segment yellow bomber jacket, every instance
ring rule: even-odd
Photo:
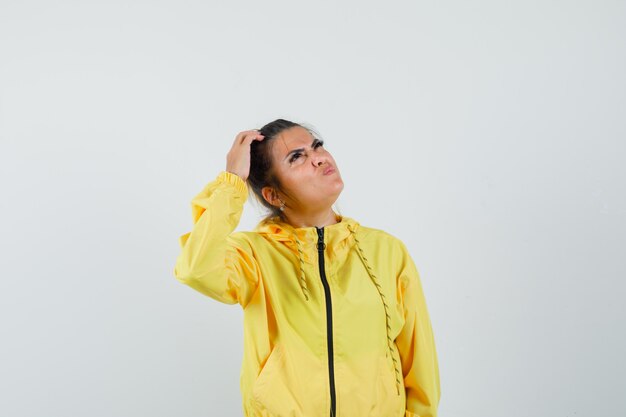
[[[440,394],[439,370],[433,332],[417,269],[404,244],[398,239],[383,231],[362,226],[352,218],[336,215],[338,223],[321,228],[314,227],[294,228],[276,218],[260,222],[253,232],[235,232],[249,192],[245,181],[235,174],[223,171],[192,199],[193,229],[180,237],[181,252],[176,261],[174,272],[176,279],[205,295],[227,304],[240,304],[244,312],[244,353],[240,382],[244,415],[250,417],[436,417]]]

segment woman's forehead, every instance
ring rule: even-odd
[[[282,144],[277,149],[281,154],[290,152],[293,149],[310,146],[314,139],[308,130],[302,127],[297,126],[285,130],[277,135],[278,143]]]

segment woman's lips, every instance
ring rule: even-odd
[[[335,172],[335,169],[332,167],[328,167],[325,171],[324,169],[323,175],[328,175]]]

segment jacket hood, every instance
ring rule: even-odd
[[[289,246],[293,246],[295,252],[298,242],[306,252],[305,257],[308,262],[315,261],[315,258],[311,259],[307,254],[312,253],[316,248],[319,239],[316,227],[303,227],[297,228],[281,220],[280,217],[276,216],[260,222],[255,229],[257,233],[265,235],[269,239],[284,243]],[[330,225],[324,227],[324,242],[328,251],[329,256],[337,256],[340,247],[349,245],[350,236],[359,229],[360,224],[352,218],[347,217],[334,213],[337,223]]]

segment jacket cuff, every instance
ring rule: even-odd
[[[240,177],[236,174],[226,171],[221,171],[218,176],[216,181],[234,186],[237,191],[247,196],[247,191],[248,191],[246,182]]]

